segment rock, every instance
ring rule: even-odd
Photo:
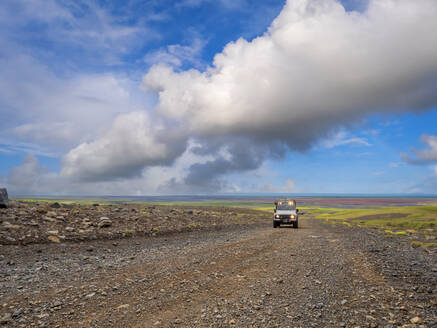
[[[44,221],[51,222],[55,222],[56,220],[54,218],[45,216],[43,218]]]
[[[38,223],[34,220],[30,220],[27,224],[31,226],[38,226]]]
[[[59,208],[62,206],[57,202],[53,203],[49,206],[52,208]]]
[[[23,309],[19,308],[20,309],[15,310],[12,315],[13,318],[17,318],[21,316],[23,312]]]
[[[47,231],[47,234],[52,235],[58,235],[59,233],[59,231],[57,230],[53,230],[51,231]]]
[[[76,230],[72,227],[67,226],[65,229],[66,232],[73,232]]]
[[[4,236],[3,238],[8,242],[12,243],[16,242],[16,239],[12,237],[8,236]]]
[[[125,309],[129,308],[130,305],[128,304],[124,304],[119,306],[118,305],[117,309]]]
[[[417,317],[415,317],[411,319],[410,320],[411,323],[416,324],[421,323],[422,321],[422,319],[421,318],[416,316]]]
[[[21,228],[21,226],[12,224],[10,222],[6,221],[2,223],[1,230],[17,230]]]
[[[347,303],[347,299],[346,301],[345,299],[341,301],[341,305],[345,305]]]
[[[9,322],[11,318],[11,314],[10,313],[6,313],[1,317],[0,322],[0,324],[5,324]]]
[[[9,206],[9,202],[8,195],[6,188],[0,188],[0,208],[7,208]]]
[[[46,217],[47,216],[51,218],[53,218],[57,217],[57,212],[53,211],[49,211],[46,213]]]
[[[60,243],[60,240],[57,236],[51,235],[49,237],[48,235],[48,240],[54,243]]]
[[[100,220],[99,224],[98,222],[98,227],[101,228],[107,227],[111,227],[112,223],[112,219],[111,221],[108,217],[101,217]]]

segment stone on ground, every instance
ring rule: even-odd
[[[8,195],[6,188],[0,188],[0,208],[7,208],[9,204]]]

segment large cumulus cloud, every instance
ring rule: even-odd
[[[365,13],[347,12],[339,2],[332,0],[294,0],[288,2],[279,17],[274,21],[266,34],[249,42],[243,39],[228,44],[223,51],[215,57],[213,66],[204,72],[193,70],[182,72],[175,72],[167,66],[154,66],[144,78],[144,86],[159,92],[159,104],[156,111],[170,118],[178,119],[188,125],[193,134],[205,136],[228,133],[239,135],[247,135],[256,139],[283,140],[296,149],[305,149],[316,139],[333,127],[372,112],[405,109],[428,108],[437,103],[437,37],[429,31],[437,30],[437,3],[433,0],[421,0],[413,2],[405,0],[373,0]]]
[[[144,166],[169,165],[186,150],[186,139],[177,133],[177,129],[172,130],[170,126],[165,126],[156,121],[151,121],[146,112],[133,112],[118,116],[111,127],[104,135],[92,142],[82,144],[68,153],[63,159],[62,176],[85,181],[98,181],[126,177],[139,176]]]
[[[169,164],[183,152],[187,139],[193,139],[205,145],[205,154],[216,154],[215,159],[203,164],[191,166],[185,179],[185,183],[202,185],[206,179],[213,182],[223,174],[240,170],[253,170],[265,159],[258,156],[244,157],[238,164],[241,147],[250,143],[249,149],[275,149],[281,144],[292,150],[304,151],[321,138],[374,112],[390,112],[428,109],[437,105],[437,35],[431,31],[437,31],[437,0],[370,0],[366,9],[361,12],[347,12],[338,0],[289,0],[264,35],[249,41],[242,39],[229,43],[214,59],[213,64],[204,71],[194,69],[177,72],[164,64],[156,64],[143,78],[143,88],[157,92],[158,102],[149,120],[165,121],[163,130],[151,128],[152,123],[132,125],[125,129],[113,128],[94,142],[81,144],[65,157],[63,171],[66,175],[98,179],[131,175],[143,167]],[[217,145],[217,140],[229,140],[234,137],[239,146]],[[178,132],[178,137],[162,140],[165,129]],[[229,158],[223,158],[219,152],[228,149]],[[122,150],[121,144],[127,146],[130,151]],[[123,143],[117,143],[122,136]]]

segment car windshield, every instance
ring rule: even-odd
[[[296,205],[294,201],[281,201],[277,203],[276,208],[278,210],[294,210],[296,207]]]

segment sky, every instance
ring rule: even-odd
[[[219,0],[129,0],[125,1],[73,0],[2,0],[0,7],[0,186],[6,186],[11,195],[130,195],[252,193],[437,194],[437,33],[437,0],[431,0]]]

